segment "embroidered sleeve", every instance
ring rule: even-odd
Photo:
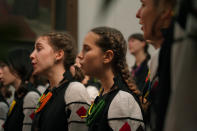
[[[128,93],[123,91],[119,91],[117,95],[115,96],[110,105],[108,113],[108,121],[109,125],[113,130],[118,131],[129,131],[144,130],[144,126],[143,119],[142,115],[141,110],[138,104],[132,95]]]
[[[2,127],[5,121],[7,115],[8,109],[7,103],[6,105],[4,102],[0,102],[0,131],[2,130]]]
[[[31,130],[31,127],[34,116],[34,112],[36,108],[39,97],[40,97],[38,93],[33,91],[30,92],[26,95],[24,99],[23,110],[24,116],[23,127],[23,131],[27,131]]]
[[[86,112],[89,106],[90,102],[90,98],[85,87],[81,83],[77,82],[74,82],[70,83],[66,91],[65,95],[66,107],[66,111],[70,113],[70,115],[68,119],[68,127],[69,131],[74,131],[78,130],[82,131],[86,131],[88,130],[86,124],[85,125],[85,120],[84,116],[86,115]]]

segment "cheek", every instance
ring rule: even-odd
[[[97,56],[88,56],[84,59],[84,63],[82,69],[86,72],[84,73],[91,75],[89,74],[94,74],[94,72],[98,72],[96,71],[100,70],[101,64],[101,60],[99,59],[102,59]]]
[[[129,46],[128,44],[129,48],[132,48],[132,45],[134,44],[130,43],[129,42]]]
[[[4,78],[4,84],[7,85],[13,82],[15,77],[10,73],[6,72],[8,73],[5,73]]]

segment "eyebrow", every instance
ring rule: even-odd
[[[84,43],[83,42],[83,46],[90,46],[88,44]]]
[[[42,44],[40,42],[36,42],[35,44],[35,48],[37,46],[41,46]]]

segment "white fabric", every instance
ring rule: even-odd
[[[3,125],[6,119],[7,113],[9,109],[7,104],[4,102],[0,102],[0,131],[3,131],[2,125]]]
[[[66,108],[66,110],[70,110],[71,112],[70,116],[68,120],[69,126],[68,124],[69,131],[87,131],[88,129],[85,123],[85,118],[81,118],[76,112],[82,107],[88,110],[88,108],[90,104],[90,98],[87,91],[85,87],[82,83],[78,82],[71,82],[68,86],[67,91],[66,89],[65,98],[64,96],[67,105]],[[79,123],[74,122],[72,121],[76,121]]]
[[[112,103],[110,105],[108,113],[108,119],[116,118],[120,118],[127,117],[136,119],[143,120],[142,113],[140,108],[138,104],[132,95],[127,92],[123,91],[119,91],[112,101]],[[121,120],[109,120],[109,124],[111,128],[115,131],[119,131],[122,126],[127,122],[130,126],[131,130],[134,131],[141,125],[144,129],[144,123],[142,122],[129,119],[125,119]]]
[[[165,128],[165,131],[196,131],[197,129],[197,99],[196,95],[197,89],[197,43],[196,39],[192,39],[188,37],[184,37],[188,34],[186,33],[191,33],[195,35],[196,35],[197,29],[197,19],[190,15],[188,15],[187,18],[187,28],[185,32],[185,34],[179,34],[179,37],[185,39],[182,41],[177,43],[177,42],[173,44],[172,61],[176,61],[171,65],[172,71],[172,87],[173,91],[171,95],[170,103],[167,116]],[[176,32],[180,32],[181,30],[179,26],[176,26],[175,30]],[[192,0],[196,2],[195,6],[196,6],[197,9],[197,4],[196,0]]]
[[[86,88],[91,100],[91,102],[93,102],[95,98],[99,95],[99,90],[94,86],[90,86],[86,87]]]
[[[154,76],[155,76],[157,72],[159,59],[159,55],[160,49],[157,49],[152,56],[150,60],[150,63],[147,65],[149,65],[150,73],[151,71],[150,76],[150,81],[152,81]]]
[[[47,88],[47,87],[42,85],[38,85],[37,89],[42,95],[44,93]]]
[[[30,131],[31,129],[32,120],[30,116],[35,110],[36,107],[39,99],[40,97],[40,96],[37,92],[31,91],[29,92],[28,92],[24,98],[23,109],[24,107],[23,112],[25,116],[23,122],[23,131]],[[26,124],[27,123],[29,124]]]

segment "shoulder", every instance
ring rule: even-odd
[[[93,100],[99,95],[99,91],[95,86],[91,86],[91,85],[87,87],[86,88],[88,93],[91,99],[91,101],[95,101]]]
[[[116,96],[115,96],[110,105],[108,112],[108,118],[109,126],[114,130],[136,130],[143,129],[144,127],[143,118],[142,114],[141,109],[138,104],[134,97],[129,93],[125,91],[121,91],[121,89]]]
[[[120,90],[116,95],[112,101],[109,108],[108,114],[108,118],[112,118],[117,117],[115,118],[124,117],[132,117],[132,118],[134,117],[138,119],[142,119],[140,120],[144,119],[142,118],[142,114],[141,109],[138,103],[133,96],[133,95],[125,91]]]
[[[30,91],[25,95],[24,100],[24,106],[31,106],[32,104],[32,106],[36,104],[37,104],[38,100],[40,97],[40,96],[37,92],[33,91]]]
[[[85,101],[89,103],[90,102],[90,98],[87,91],[85,87],[82,83],[78,82],[73,82],[69,83],[69,84],[65,93],[65,96],[64,96],[66,103],[68,103],[78,101],[85,102]]]
[[[0,102],[0,117],[5,117],[7,113],[9,108],[8,105],[4,102]]]
[[[25,96],[24,99],[30,99],[35,98],[39,98],[40,96],[37,92],[33,91],[29,91]]]
[[[4,110],[8,110],[8,105],[4,102],[0,102],[0,111]]]

